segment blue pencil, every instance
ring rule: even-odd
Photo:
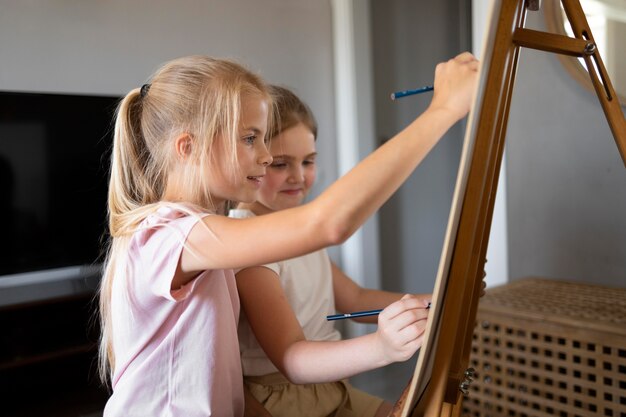
[[[344,319],[360,317],[375,315],[378,315],[382,310],[383,309],[379,309],[375,310],[372,310],[356,312],[340,314],[332,315],[330,315],[326,317],[327,321]]]
[[[356,312],[340,314],[330,315],[326,317],[327,321],[337,320],[368,316],[374,315],[378,315],[383,309],[378,309],[376,310],[371,310]],[[426,308],[430,308],[431,303],[430,302]]]
[[[391,99],[394,100],[398,98],[400,98],[412,95],[419,94],[430,91],[434,90],[434,86],[425,86],[420,88],[412,90],[407,90],[396,92],[391,94]]]

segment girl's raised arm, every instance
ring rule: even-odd
[[[181,259],[181,272],[189,274],[193,271],[209,269],[243,267],[263,264],[297,256],[325,247],[342,243],[358,229],[402,184],[451,126],[468,113],[477,83],[478,62],[470,53],[464,53],[436,67],[433,98],[427,110],[402,131],[371,154],[309,204],[249,219],[233,219],[222,216],[206,216],[203,223],[195,226],[188,237],[188,247],[194,251],[185,250]]]

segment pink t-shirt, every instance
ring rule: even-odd
[[[113,378],[113,393],[105,408],[104,417],[122,417],[147,416],[151,417],[242,416],[244,407],[242,377],[237,334],[237,325],[240,307],[233,270],[207,270],[178,291],[171,291],[171,282],[182,252],[183,244],[191,229],[198,222],[198,218],[165,206],[146,219],[142,225],[145,229],[136,232],[130,241],[128,274],[116,274],[113,280],[112,299],[113,344],[116,360]]]

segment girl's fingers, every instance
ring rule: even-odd
[[[423,334],[427,325],[428,312],[425,308],[408,310],[396,316],[392,319],[379,322],[379,331],[389,340],[393,340],[392,344],[399,348],[404,349],[407,344],[419,337]]]
[[[408,359],[421,344],[421,339],[426,327],[429,310],[427,309],[428,303],[427,299],[407,294],[397,301],[388,306],[379,316],[379,332],[387,342],[388,346],[395,352],[392,356],[397,358],[399,354],[403,358]]]
[[[424,338],[425,337],[423,331],[420,336],[409,342],[404,346],[404,349],[409,352],[410,352],[411,357],[423,344]]]
[[[427,308],[428,304],[428,300],[411,295],[405,295],[399,300],[393,303],[383,310],[379,316],[379,327],[377,331],[381,337],[382,344],[388,358],[395,362],[408,360],[422,344],[429,311]]]
[[[459,62],[465,63],[472,62],[478,62],[477,58],[472,54],[469,52],[463,52],[452,59],[454,59]]]
[[[412,325],[404,328],[403,330],[396,334],[395,343],[395,349],[400,355],[404,356],[403,360],[409,359],[422,344],[425,336],[425,326],[421,326],[417,324]]]
[[[424,309],[428,306],[428,301],[418,298],[413,295],[409,294],[405,294],[401,299],[391,304],[384,309],[380,314],[381,317],[388,320],[392,319],[396,316],[408,310],[413,309]]]
[[[387,325],[388,329],[394,331],[398,332],[416,323],[420,323],[420,325],[425,326],[425,322],[428,317],[429,310],[423,308],[418,308],[405,311],[388,320]]]

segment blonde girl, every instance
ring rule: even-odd
[[[297,256],[345,241],[402,183],[447,130],[468,112],[476,80],[478,62],[467,52],[437,67],[435,74],[435,93],[428,109],[410,125],[330,187],[312,203],[251,219],[232,219],[223,215],[227,201],[254,202],[271,158],[265,143],[272,103],[265,82],[236,63],[203,56],[184,57],[165,64],[143,87],[132,90],[120,103],[116,119],[109,194],[109,230],[111,238],[100,293],[102,374],[110,379],[113,391],[105,409],[104,416],[242,416],[244,408],[242,375],[236,330],[239,316],[239,301],[232,269],[268,263]],[[409,358],[418,346],[421,330],[414,310],[422,308],[420,301],[408,298],[389,305],[379,317],[379,327],[387,329],[376,346],[380,364]]]

